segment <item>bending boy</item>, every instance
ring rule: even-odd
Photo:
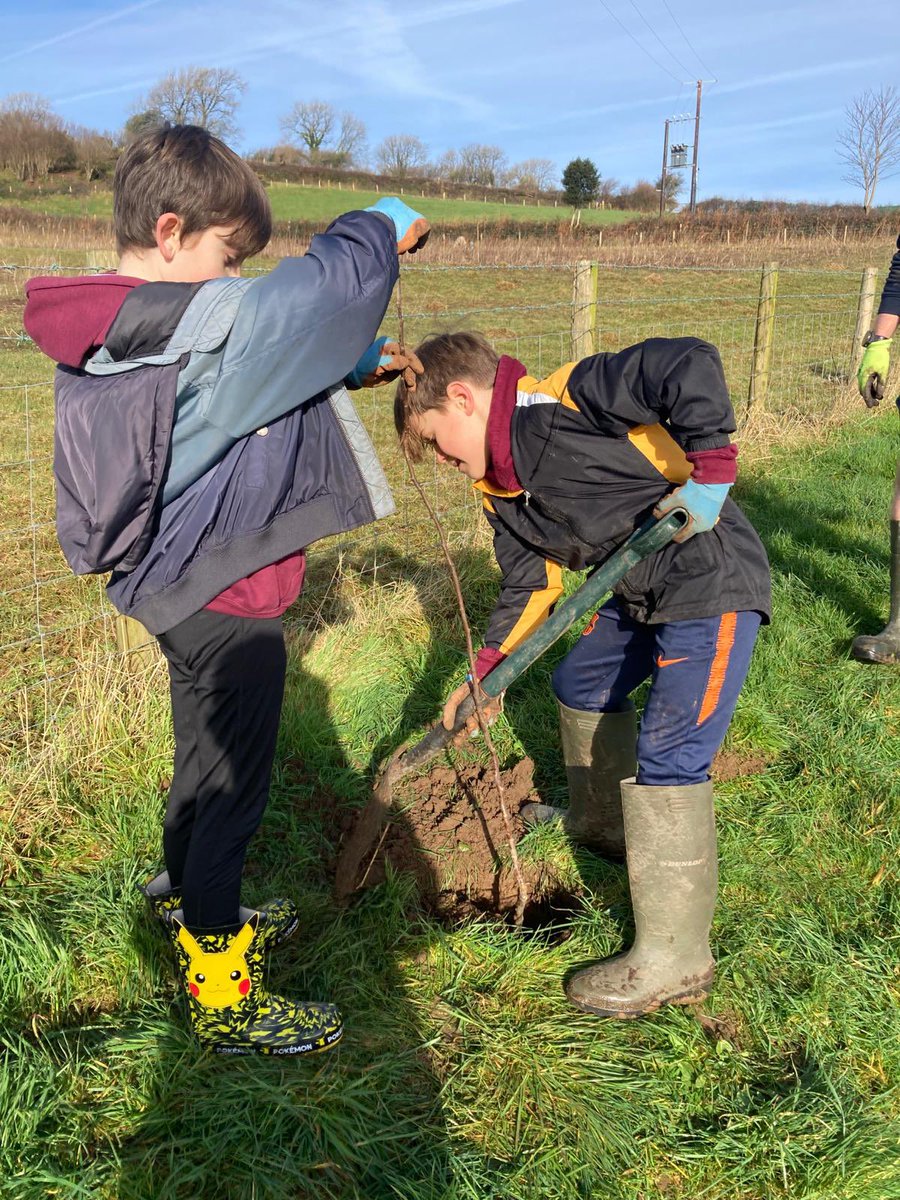
[[[416,349],[425,372],[412,388],[400,381],[394,419],[401,439],[414,457],[431,444],[440,460],[472,479],[481,496],[502,575],[501,590],[475,665],[481,679],[542,621],[562,592],[561,568],[582,569],[600,564],[646,517],[680,504],[692,519],[673,543],[631,569],[554,672],[570,798],[567,811],[531,804],[524,814],[529,821],[561,820],[569,837],[614,858],[626,853],[637,934],[630,951],[579,972],[567,983],[567,994],[578,1007],[604,1016],[637,1017],[667,1002],[692,1003],[706,996],[714,975],[709,936],[717,888],[717,863],[710,765],[730,722],[760,624],[770,617],[769,570],[764,548],[742,511],[726,496],[735,477],[734,416],[717,351],[699,339],[651,339],[615,354],[601,354],[565,366],[541,382],[474,333],[434,336]],[[639,732],[630,695],[647,677],[652,681]],[[452,729],[457,706],[468,692],[468,683],[450,695],[443,722]]]
[[[57,360],[55,458],[58,536],[75,572],[113,570],[107,593],[118,611],[140,620],[157,639],[168,662],[176,750],[163,834],[166,871],[141,889],[174,941],[194,1029],[203,1043],[222,1053],[300,1054],[328,1048],[342,1036],[341,1016],[334,1004],[297,1002],[266,992],[262,975],[265,954],[298,929],[294,903],[276,900],[259,912],[240,908],[240,889],[246,851],[267,803],[284,687],[286,658],[281,616],[301,591],[307,545],[320,538],[365,524],[394,511],[386,480],[344,387],[393,379],[408,360],[373,342],[398,273],[397,253],[414,250],[428,237],[426,221],[395,198],[337,219],[302,258],[288,258],[264,278],[239,279],[241,263],[270,240],[271,214],[264,188],[246,163],[203,128],[176,126],[153,130],[131,142],[118,161],[114,184],[114,221],[120,257],[118,274],[30,281],[25,326],[43,350]]]

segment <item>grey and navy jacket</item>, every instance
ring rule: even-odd
[[[687,480],[705,458],[733,460],[734,415],[718,354],[713,346],[693,338],[648,340],[615,354],[601,354],[563,366],[544,381],[528,376],[523,365],[508,357],[500,358],[488,419],[489,474],[474,486],[482,493],[484,513],[494,532],[494,549],[502,573],[501,592],[489,621],[477,667],[482,677],[544,620],[563,591],[561,567],[579,570],[600,565],[651,513],[658,500],[674,486]],[[769,569],[764,547],[743,512],[728,498],[714,529],[679,544],[672,543],[633,568],[614,589],[623,610],[636,621],[652,624],[714,616],[732,611],[757,610],[768,622],[771,606]]]
[[[897,241],[897,251],[893,257],[887,278],[885,282],[879,307],[879,313],[887,313],[900,316],[900,237]]]
[[[267,277],[218,279],[201,284],[145,283],[127,292],[99,350],[80,366],[62,365],[57,370],[54,468],[57,485],[57,532],[65,555],[76,573],[114,569],[107,590],[116,609],[141,621],[153,633],[162,633],[199,610],[231,585],[322,538],[393,513],[393,500],[372,446],[341,383],[375,337],[397,277],[396,233],[392,221],[375,212],[352,212],[335,221],[302,258],[284,259]],[[41,304],[40,279],[29,293],[29,305]],[[42,325],[33,312],[31,327]]]

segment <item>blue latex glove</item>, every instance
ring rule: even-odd
[[[657,518],[663,517],[672,509],[680,507],[685,509],[690,517],[687,523],[674,537],[673,541],[681,543],[698,533],[711,530],[717,521],[731,485],[723,483],[709,484],[699,484],[690,479],[682,485],[662,498],[655,507],[654,514]]]
[[[396,197],[384,197],[364,211],[378,212],[390,218],[395,226],[398,249],[398,254],[414,253],[424,245],[430,233],[430,223],[422,216]]]
[[[422,375],[424,368],[414,352],[405,350],[400,344],[386,335],[375,341],[364,353],[352,371],[345,377],[344,382],[347,387],[353,390],[364,387],[373,387],[392,382],[402,373],[405,382],[410,389],[415,390],[416,375]]]

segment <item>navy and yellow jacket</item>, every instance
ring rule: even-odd
[[[479,664],[480,675],[507,654],[544,620],[562,592],[561,567],[579,570],[601,564],[652,512],[657,501],[674,486],[689,479],[698,457],[727,448],[736,423],[717,349],[697,339],[650,339],[615,354],[601,354],[564,366],[542,381],[527,375],[521,364],[505,356],[499,363],[488,424],[489,473],[474,486],[482,493],[484,513],[494,532],[494,549],[502,574],[501,592],[488,624]],[[713,616],[732,611],[757,610],[768,621],[771,601],[768,562],[762,543],[742,511],[729,498],[714,529],[660,551],[631,570],[614,590],[627,614],[640,622],[659,623]]]

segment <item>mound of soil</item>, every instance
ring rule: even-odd
[[[508,837],[491,767],[469,764],[458,766],[439,765],[421,777],[400,782],[394,789],[394,810],[382,842],[364,874],[363,888],[382,882],[388,862],[395,871],[414,875],[424,906],[446,920],[482,913],[503,916],[514,911],[518,897],[517,883],[509,861]],[[563,887],[548,863],[522,863],[522,870],[531,898],[532,914],[552,912],[555,907],[566,908],[573,898]],[[526,830],[518,811],[528,800],[540,800],[533,787],[533,763],[525,758],[501,774],[505,800],[517,843]]]

